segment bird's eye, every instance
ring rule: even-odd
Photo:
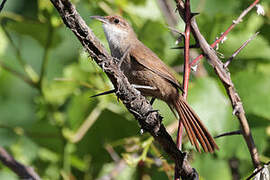
[[[117,24],[119,23],[119,19],[114,19],[114,23]]]

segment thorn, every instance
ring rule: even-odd
[[[150,103],[152,106],[156,98],[154,97],[152,97],[150,101]]]
[[[184,49],[184,47],[182,46],[178,47],[173,47],[169,49]],[[192,45],[188,48],[198,48],[200,47],[196,44],[197,45]]]
[[[234,131],[223,133],[219,135],[214,137],[214,138],[218,138],[226,136],[239,135],[243,134],[242,133],[242,131],[240,130],[236,130],[238,131]]]
[[[200,14],[201,13],[191,13],[191,17],[194,17]]]
[[[114,89],[112,90],[106,91],[92,96],[89,97],[91,98],[96,97],[109,94],[115,93],[117,91]]]
[[[150,110],[149,113],[158,112],[160,111],[158,110]]]

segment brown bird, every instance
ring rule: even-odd
[[[91,17],[98,20],[103,23],[103,27],[111,52],[112,56],[119,60],[123,57],[125,58],[121,65],[121,69],[131,84],[141,92],[143,96],[148,96],[160,99],[166,102],[171,109],[176,111],[185,128],[185,130],[192,145],[194,145],[199,152],[201,152],[198,140],[205,152],[214,152],[214,150],[218,148],[214,140],[195,112],[188,104],[184,98],[179,94],[179,90],[181,90],[181,86],[169,68],[155,54],[140,41],[137,38],[132,28],[128,23],[128,22],[121,17],[117,16],[93,16]],[[125,53],[129,53],[125,57]]]

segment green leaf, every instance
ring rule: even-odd
[[[20,137],[18,142],[16,143],[18,144],[13,145],[12,148],[11,147],[13,153],[12,153],[15,158],[15,159],[24,164],[29,164],[34,161],[37,157],[38,150],[38,146],[30,139],[24,136]]]
[[[32,135],[31,136],[31,140],[35,142],[38,145],[42,147],[43,146],[52,151],[56,153],[62,153],[64,143],[62,138],[60,129],[56,126],[51,125],[48,121],[38,121],[34,124],[26,129],[28,134]],[[47,155],[50,156],[50,154]]]
[[[117,180],[124,180],[128,179],[131,180],[135,180],[134,173],[135,175],[136,168],[130,167],[129,166],[124,164],[123,166],[127,166],[125,167],[119,172],[118,173],[115,178]],[[109,164],[104,164],[104,165],[100,173],[99,174],[97,179],[98,179],[107,175],[111,173],[112,171],[113,173],[114,168],[117,168],[115,163],[107,163]]]
[[[15,143],[18,137],[11,129],[6,129],[1,127],[0,130],[0,146],[7,147]]]
[[[158,9],[158,7],[156,1],[152,0],[147,0],[145,5],[143,5],[135,6],[134,4],[130,4],[126,7],[125,11],[129,12],[129,14],[132,14],[140,17],[144,19],[146,19],[157,20],[162,18],[161,12]]]
[[[198,115],[209,130],[211,132],[219,133],[224,131],[231,127],[228,122],[232,121],[232,112],[230,103],[227,97],[223,93],[214,79],[207,77],[203,77],[205,78],[200,78],[196,79],[189,91],[188,101]]]
[[[111,161],[111,158],[107,152],[104,148],[105,144],[127,137],[133,136],[135,134],[139,134],[139,127],[137,126],[137,122],[133,121],[129,121],[118,114],[113,113],[107,110],[104,110],[97,120],[87,132],[83,139],[77,143],[77,153],[81,155],[87,154],[91,154],[91,168],[93,169],[93,173],[96,174],[101,169],[105,162]]]
[[[208,154],[197,154],[197,155],[194,159],[196,160],[192,162],[192,167],[194,167],[198,172],[200,176],[199,180],[200,179],[211,180],[223,179],[221,180],[228,180],[232,179],[230,169],[227,161],[226,160],[218,159],[214,158],[212,155]],[[209,169],[213,169],[213,173],[210,173]]]
[[[41,46],[45,47],[47,43],[48,39],[48,36],[53,36],[52,39],[51,48],[56,47],[62,40],[61,36],[56,32],[49,34],[49,28],[51,28],[48,22],[46,23],[42,23],[38,21],[29,21],[31,20],[17,21],[9,20],[6,25],[5,28],[6,26],[7,31],[11,32],[15,32],[21,35],[26,35],[31,37],[39,42]]]
[[[258,116],[265,118],[270,119],[270,98],[269,94],[270,90],[270,78],[269,74],[264,73],[256,71],[251,71],[247,70],[236,74],[237,75],[231,76],[233,77],[236,88],[243,102],[244,110],[245,108],[246,113],[251,113]]]
[[[11,180],[19,180],[19,178],[10,170],[1,170],[0,173],[0,179]]]

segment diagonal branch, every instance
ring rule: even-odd
[[[41,179],[37,173],[32,169],[34,168],[28,167],[18,162],[9,154],[8,153],[4,148],[0,147],[0,161],[9,168],[15,173],[22,179],[33,180],[41,180]]]
[[[190,165],[186,159],[186,155],[177,149],[177,147],[168,133],[162,123],[162,118],[158,112],[154,111],[152,107],[146,99],[146,98],[141,95],[140,92],[133,88],[130,84],[127,79],[124,75],[119,69],[116,63],[90,29],[83,20],[76,10],[74,5],[70,1],[66,0],[51,0],[52,3],[56,8],[67,27],[74,33],[81,43],[84,48],[90,55],[95,62],[100,66],[110,79],[114,86],[116,90],[116,94],[126,107],[134,116],[138,121],[142,129],[150,133],[158,143],[162,146],[164,150],[171,158],[175,162],[179,175],[184,179],[193,179],[197,174],[195,170]]]
[[[234,114],[236,115],[240,123],[243,132],[243,136],[245,140],[249,150],[252,160],[253,164],[255,168],[259,168],[260,166],[260,162],[258,152],[254,142],[248,122],[245,113],[240,97],[236,90],[234,85],[231,79],[230,73],[228,68],[226,68],[216,54],[215,50],[209,45],[201,33],[197,25],[195,18],[193,17],[191,20],[191,24],[192,32],[195,38],[199,44],[201,49],[202,50],[204,55],[207,59],[209,64],[213,67],[217,75],[223,84],[230,99],[232,106]],[[184,5],[182,0],[174,0],[176,1],[178,10],[181,17],[183,18],[184,12]],[[239,19],[243,19],[242,18],[245,14],[250,11],[250,7],[249,9],[244,11],[245,13],[242,13]],[[257,4],[260,0],[255,0],[252,5]]]
[[[234,20],[233,22],[223,34],[222,32],[222,34],[218,39],[217,38],[215,42],[211,44],[212,49],[213,48],[225,38],[237,24],[239,24],[248,13],[249,12],[259,3],[259,0],[255,0],[250,6],[241,13],[237,19],[238,20]],[[190,66],[191,66],[195,65],[198,61],[204,57],[203,55],[200,55],[194,59],[190,64]]]
[[[1,3],[0,8],[0,12],[1,12],[7,0],[3,0]]]

